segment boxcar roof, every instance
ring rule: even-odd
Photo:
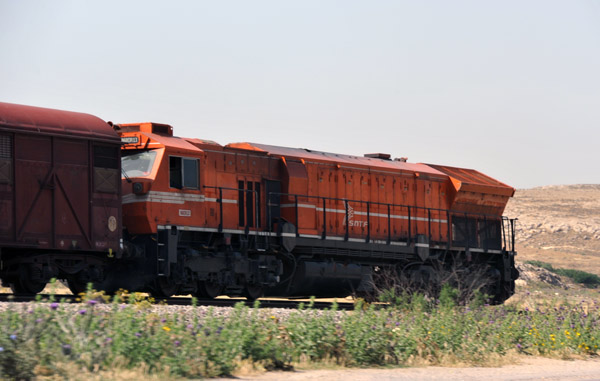
[[[0,102],[0,129],[6,129],[64,135],[74,136],[98,140],[112,140],[119,143],[119,137],[112,127],[98,117],[89,114],[52,109]]]

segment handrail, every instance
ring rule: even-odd
[[[258,210],[259,210],[259,196],[257,190],[251,190],[235,188],[226,187],[208,186],[204,185],[203,188],[212,189],[217,189],[219,192],[219,198],[216,200],[219,204],[219,211],[220,219],[218,227],[218,231],[220,234],[223,230],[223,201],[222,203],[223,195],[222,197],[223,190],[250,193],[256,194],[256,197],[253,198],[255,204],[254,211],[255,209],[254,217],[255,221],[254,226],[258,231],[260,225],[259,216]],[[249,222],[247,218],[245,218],[245,234],[249,234],[250,229]]]
[[[438,219],[445,214],[447,227],[447,237],[446,248],[450,249],[454,240],[452,225],[452,218],[464,218],[465,249],[469,250],[473,241],[476,247],[488,250],[490,234],[488,227],[488,221],[497,221],[501,222],[499,242],[504,250],[514,251],[515,243],[515,219],[509,219],[503,216],[497,216],[481,213],[473,213],[454,211],[450,209],[432,208],[417,206],[360,200],[279,192],[267,192],[265,204],[267,223],[263,230],[273,233],[273,228],[271,212],[272,206],[282,206],[281,196],[292,200],[295,211],[295,220],[296,236],[299,237],[299,198],[307,199],[311,205],[321,205],[323,210],[321,239],[325,240],[328,236],[327,221],[327,201],[333,201],[337,203],[342,203],[345,211],[345,223],[344,240],[348,241],[350,237],[349,211],[351,202],[361,204],[366,204],[366,216],[367,220],[365,242],[370,242],[372,234],[371,228],[372,206],[384,206],[387,211],[387,237],[386,241],[388,245],[392,243],[391,226],[391,214],[392,208],[402,208],[407,210],[407,231],[406,244],[411,246],[414,237],[419,234],[418,224],[414,224],[416,230],[413,234],[413,218],[426,218],[428,243],[432,241],[432,213],[437,214]],[[224,220],[223,209],[223,191],[249,192],[255,195],[253,198],[255,202],[254,226],[258,235],[260,225],[259,216],[260,196],[259,191],[228,187],[208,186],[204,185],[203,188],[218,190],[219,216],[219,222],[218,231],[222,233]],[[484,233],[480,232],[476,221],[484,220]],[[471,237],[470,223],[475,223],[475,237]],[[245,234],[249,234],[250,228],[248,219],[246,217],[245,228]],[[273,196],[279,196],[278,203],[272,204]],[[441,220],[437,220],[440,225],[439,235],[441,239]],[[426,217],[416,217],[419,213],[426,214]],[[483,243],[477,243],[483,237]],[[317,200],[315,203],[309,200]]]
[[[511,221],[511,227],[514,223],[506,217],[482,213],[462,212],[446,209],[379,202],[322,196],[277,192],[268,192],[267,197],[268,203],[274,195],[282,197],[293,198],[295,210],[296,235],[299,236],[298,198],[316,199],[315,207],[322,200],[323,220],[321,239],[327,239],[327,214],[326,201],[334,201],[338,203],[343,203],[346,221],[344,235],[344,241],[349,239],[349,203],[366,204],[367,222],[367,229],[365,241],[369,243],[371,236],[371,205],[387,207],[387,215],[388,231],[387,244],[391,244],[391,208],[405,208],[407,212],[407,244],[411,245],[413,237],[419,234],[418,229],[413,235],[413,216],[419,212],[426,213],[427,223],[427,232],[428,242],[431,242],[432,234],[432,211],[440,216],[445,214],[447,227],[447,248],[450,248],[454,239],[451,226],[453,217],[460,217],[465,219],[465,246],[468,250],[473,242],[472,238],[484,238],[483,244],[474,245],[487,251],[490,234],[487,228],[481,235],[476,224],[475,237],[470,237],[471,233],[468,225],[470,221],[483,219],[485,228],[488,226],[488,221],[498,221],[502,223],[506,220]],[[508,238],[514,241],[514,226],[507,233],[502,227],[500,231],[501,237],[499,237],[500,243]],[[511,251],[514,251],[514,243],[511,242]],[[269,222],[269,232],[273,228]],[[418,228],[419,224],[414,225]],[[278,205],[281,206],[281,200]]]

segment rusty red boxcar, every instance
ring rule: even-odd
[[[0,277],[4,285],[10,285],[15,293],[36,293],[42,290],[47,282],[54,277],[68,280],[70,288],[77,293],[90,281],[102,281],[106,258],[117,254],[120,248],[121,228],[120,139],[111,126],[95,116],[79,113],[5,103],[0,103],[0,216]]]

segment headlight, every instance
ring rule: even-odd
[[[137,194],[141,194],[145,193],[144,190],[143,184],[139,182],[135,182],[134,184],[133,182],[133,193]]]

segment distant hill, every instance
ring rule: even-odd
[[[538,260],[551,263],[556,267],[571,268],[590,272],[600,275],[600,183],[591,185],[567,185],[547,186],[528,189],[519,189],[509,203],[504,214],[511,218],[518,218],[516,239],[517,245],[517,260],[521,262],[528,260]]]

